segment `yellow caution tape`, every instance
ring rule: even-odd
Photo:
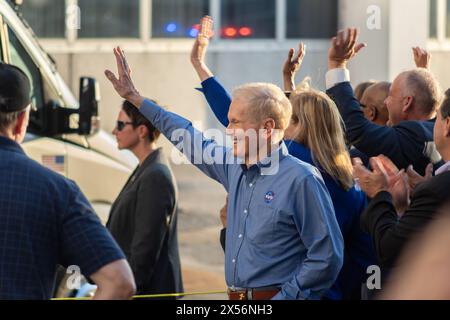
[[[182,293],[176,293],[162,294],[140,295],[133,296],[132,299],[143,299],[154,298],[175,297],[180,297],[189,296],[200,295],[221,294],[225,294],[228,292],[226,291],[210,291],[206,292],[202,292]],[[81,297],[79,298],[56,298],[50,299],[54,301],[73,300],[90,300],[93,298],[89,297]]]

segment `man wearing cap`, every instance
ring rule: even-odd
[[[75,183],[44,167],[27,157],[19,145],[25,136],[30,112],[30,83],[28,77],[19,68],[0,62],[0,294],[0,299],[24,299],[29,300],[50,299],[55,285],[55,274],[58,265],[79,267],[80,273],[90,278],[97,284],[98,288],[94,298],[101,299],[127,299],[131,297],[135,289],[133,276],[122,252],[98,219],[89,203]]]

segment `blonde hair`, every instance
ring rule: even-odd
[[[249,114],[255,121],[259,122],[264,119],[269,118],[273,119],[275,123],[275,129],[285,130],[288,126],[292,112],[292,107],[289,100],[281,89],[275,85],[267,83],[249,83],[236,88],[233,92],[232,98],[239,100],[248,106],[249,110]]]
[[[311,89],[303,89],[293,93],[290,98],[293,110],[292,121],[298,125],[298,131],[295,140],[307,146],[311,151],[315,164],[319,166],[325,172],[334,179],[340,183],[345,190],[349,190],[353,185],[352,170],[352,166],[349,154],[345,143],[344,132],[344,124],[335,103],[325,94],[319,91]]]

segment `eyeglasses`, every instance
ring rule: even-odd
[[[131,122],[117,121],[116,126],[116,127],[118,131],[122,131],[126,125],[132,125],[135,123]]]

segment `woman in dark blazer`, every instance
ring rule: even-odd
[[[133,271],[137,288],[137,294],[179,293],[183,291],[177,235],[177,193],[175,179],[167,161],[161,149],[156,147],[156,141],[159,137],[159,133],[148,120],[143,117],[133,105],[125,101],[119,114],[117,123],[113,133],[116,137],[119,150],[128,149],[139,159],[139,164],[130,177],[112,206],[107,227],[124,252]]]

